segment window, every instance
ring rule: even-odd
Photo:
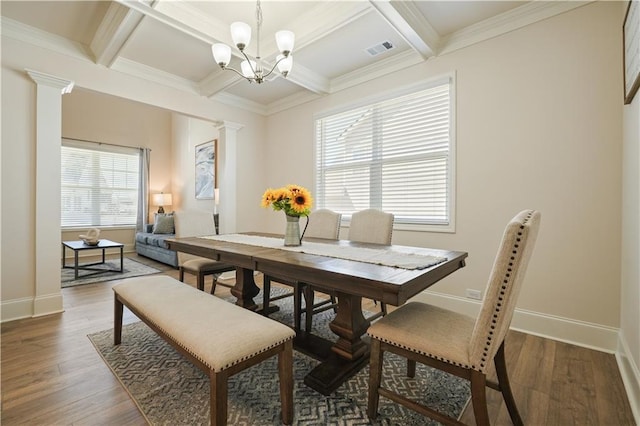
[[[453,183],[454,157],[452,101],[453,97],[452,77],[408,88],[401,93],[376,102],[316,118],[316,203],[318,207],[332,209],[347,216],[356,211],[368,208],[380,209],[395,214],[396,229],[408,229],[453,230]]]
[[[139,173],[139,149],[63,139],[61,154],[61,227],[117,226],[136,225]]]

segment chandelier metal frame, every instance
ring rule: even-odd
[[[284,30],[276,32],[276,42],[281,53],[277,56],[276,61],[272,67],[266,72],[263,61],[260,54],[260,44],[261,28],[263,20],[262,11],[260,0],[257,0],[256,7],[256,25],[257,47],[255,61],[244,51],[250,42],[251,34],[251,27],[247,24],[243,22],[235,22],[231,24],[231,32],[233,41],[240,52],[245,59],[241,64],[241,72],[229,66],[231,56],[231,50],[229,46],[223,43],[217,43],[212,45],[212,51],[214,59],[221,69],[232,71],[244,78],[250,83],[262,84],[275,70],[276,66],[285,79],[290,72],[293,65],[293,58],[291,54],[293,47],[295,37],[292,31]]]

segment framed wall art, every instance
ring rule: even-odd
[[[640,86],[640,0],[630,0],[625,17],[623,27],[623,31],[624,49],[623,53],[624,59],[624,103],[627,104],[631,103]]]
[[[217,186],[217,139],[200,144],[195,147],[195,199],[214,199],[214,190]]]

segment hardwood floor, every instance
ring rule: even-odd
[[[63,289],[65,313],[2,323],[1,344],[1,361],[2,425],[145,425],[145,421],[132,400],[102,360],[86,336],[91,333],[113,327],[113,293],[110,288],[119,281],[106,282]],[[530,425],[635,425],[614,356],[596,351],[517,332],[509,332],[506,346],[507,365],[516,400],[525,424]],[[511,425],[510,420],[498,393],[488,389],[489,409],[492,425]],[[167,274],[177,279],[178,271],[148,259],[131,255],[135,259],[163,270]],[[461,421],[474,425],[472,409],[468,406]],[[215,295],[224,296],[229,294],[229,288],[218,286]],[[378,310],[367,300],[363,308],[374,311]],[[124,322],[132,322],[138,320],[129,313]],[[194,278],[187,275],[187,282],[195,287]]]

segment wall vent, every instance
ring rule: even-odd
[[[392,49],[396,47],[389,41],[385,41],[380,43],[379,43],[366,49],[366,52],[371,56],[375,56]]]

